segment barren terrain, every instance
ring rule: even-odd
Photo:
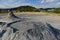
[[[60,40],[60,16],[55,14],[54,15],[49,13],[37,12],[25,12],[21,13],[15,13],[16,16],[20,18],[19,19],[9,16],[11,15],[5,14],[0,14],[0,40]]]
[[[17,15],[19,17],[24,18],[28,18],[30,22],[31,21],[40,22],[40,21],[49,23],[54,27],[60,29],[60,16],[56,14],[52,13],[54,14],[50,13],[42,12],[21,12],[19,13],[20,12],[14,14]],[[7,16],[9,15],[5,14],[1,14],[0,19],[1,20],[1,19],[6,17]],[[1,21],[6,21],[7,20],[3,20]]]

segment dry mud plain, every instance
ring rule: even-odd
[[[31,20],[30,21],[40,22],[40,21],[49,23],[50,24],[54,27],[58,29],[60,29],[60,14],[49,13],[43,12],[23,12],[21,13],[16,13],[20,16],[19,17],[27,18]]]
[[[55,14],[45,13],[44,12],[20,12],[20,13],[15,13],[16,16],[18,16],[19,18],[23,18],[20,20],[20,19],[15,19],[8,15],[8,14],[0,14],[0,40],[60,40],[60,16]],[[16,20],[19,20],[19,21],[16,21]],[[13,21],[16,21],[16,22],[13,22]],[[4,23],[4,22],[7,22],[7,23]],[[9,22],[12,22],[12,23],[9,23]],[[2,24],[1,22],[3,22]],[[22,21],[21,21],[22,20]],[[8,24],[7,24],[8,23]]]

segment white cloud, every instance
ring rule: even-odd
[[[42,0],[41,3],[44,3],[46,1]]]
[[[0,8],[11,8],[20,6],[21,3],[18,3],[21,1],[15,2],[13,1],[15,0],[7,0],[7,1],[0,3]],[[12,3],[13,3],[13,4],[12,5]]]
[[[0,9],[1,7],[4,8],[4,6],[0,4]]]
[[[4,2],[5,3],[0,4],[0,8],[8,7],[9,4]]]
[[[46,2],[52,2],[56,0],[54,0],[46,0]]]
[[[26,5],[32,5],[29,3],[17,3],[17,2],[13,4],[9,3],[11,4],[5,2],[1,4],[0,3],[0,8],[12,8],[21,6]]]
[[[10,0],[8,1],[13,2],[15,0]]]
[[[57,2],[56,5],[60,5],[60,2]]]
[[[56,1],[54,0],[42,0],[41,3],[50,2]]]
[[[40,7],[46,8],[46,7],[53,7],[57,5],[59,6],[60,5],[60,2],[57,2],[57,3],[53,3],[56,2],[56,0],[43,0],[42,1],[41,0],[35,3],[38,3],[38,4],[31,4],[31,3],[26,2],[26,0],[18,1],[17,0],[9,0],[9,2],[8,1],[6,2],[6,1],[2,3],[0,3],[0,8],[13,8],[13,7],[19,7],[19,6],[30,5],[30,6],[34,6],[38,8],[39,7],[40,8]],[[46,3],[47,2],[50,3],[50,4],[43,4],[43,3]],[[39,4],[41,2],[42,4]],[[52,2],[51,4],[50,2]],[[9,2],[11,2],[9,3]],[[55,5],[53,6],[53,5]],[[17,2],[16,1],[17,1]]]

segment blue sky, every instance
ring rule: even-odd
[[[60,7],[60,0],[0,0],[0,8],[11,8],[20,6],[27,5],[33,6],[37,8],[49,8],[56,7]]]

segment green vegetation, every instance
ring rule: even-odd
[[[60,8],[37,8],[30,6],[21,6],[19,7],[11,9],[16,12],[41,12],[39,11],[45,12],[49,12],[60,13]],[[7,13],[8,11],[8,9],[0,9],[0,13]]]
[[[8,11],[9,10],[0,9],[0,13],[7,13]]]
[[[42,12],[49,12],[56,13],[60,13],[60,8],[44,8],[46,9],[40,8]]]
[[[14,8],[11,10],[18,12],[40,12],[40,10],[34,7],[30,6],[19,6],[21,7]],[[0,13],[3,13],[8,12],[8,9],[4,9],[6,10],[2,9],[4,10],[0,9]]]
[[[55,8],[54,11],[56,13],[60,13],[60,8]]]
[[[15,8],[12,10],[23,12],[38,12],[41,11],[36,8],[31,6],[20,6],[22,7]]]

